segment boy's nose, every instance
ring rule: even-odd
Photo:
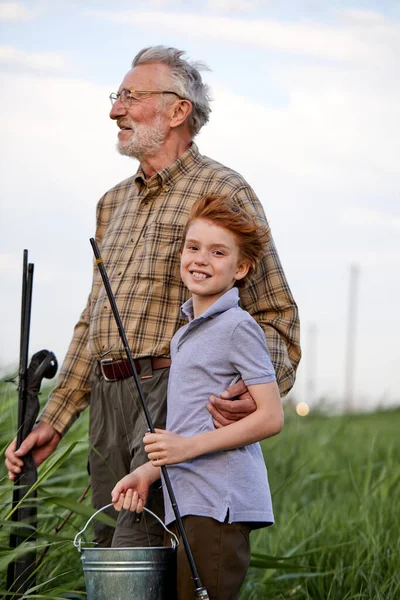
[[[208,263],[208,259],[206,254],[204,253],[200,253],[196,256],[195,263],[197,264],[201,264],[203,265]]]

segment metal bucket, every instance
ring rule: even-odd
[[[99,513],[113,504],[109,504],[98,511],[88,520],[83,530],[75,536],[74,545],[81,553],[87,596],[87,600],[176,600],[176,549],[179,542],[174,533],[167,529],[157,515],[144,507],[144,510],[158,520],[171,536],[171,547],[106,548],[82,547],[80,537],[84,532],[92,519]]]

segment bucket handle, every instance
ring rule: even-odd
[[[77,538],[84,533],[87,528],[89,524],[94,518],[98,514],[103,511],[113,506],[113,502],[96,511],[89,519],[83,529],[77,533],[74,539],[73,543],[80,553],[81,551],[81,546],[82,540]],[[150,514],[162,525],[166,532],[171,535],[171,545],[173,549],[179,545],[179,541],[176,535],[166,527],[162,520],[154,513],[145,507],[144,506],[143,510]]]

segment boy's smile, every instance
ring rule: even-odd
[[[235,236],[228,230],[210,221],[201,218],[194,221],[188,229],[181,257],[181,276],[184,283],[192,294],[194,311],[195,316],[199,316],[221,296],[235,285],[236,281],[240,280],[247,274],[249,266],[240,256],[240,250]]]

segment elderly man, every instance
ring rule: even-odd
[[[117,93],[111,94],[112,107],[110,116],[118,126],[118,149],[120,153],[138,159],[140,164],[136,174],[115,186],[100,199],[97,209],[97,226],[96,235],[126,331],[149,409],[156,427],[165,427],[170,339],[181,325],[180,306],[188,297],[179,274],[179,252],[183,228],[193,202],[204,194],[215,193],[230,196],[242,207],[266,223],[264,212],[253,190],[239,174],[211,159],[201,155],[193,139],[208,120],[210,111],[208,89],[199,72],[200,66],[183,59],[183,51],[157,46],[142,50],[136,56]],[[89,461],[94,507],[99,508],[110,502],[110,493],[116,481],[146,460],[142,442],[146,424],[100,276],[95,267],[91,292],[85,309],[78,322],[55,388],[40,418],[40,422],[16,452],[14,442],[6,451],[6,463],[12,480],[20,470],[23,456],[32,448],[37,465],[53,452],[63,435],[82,411],[90,404],[89,438],[91,447]],[[272,241],[268,246],[254,278],[241,292],[242,305],[264,329],[282,396],[292,388],[300,356],[298,312]],[[133,527],[131,512],[119,513],[116,531],[101,524],[95,525],[95,541],[104,546],[161,545],[163,536],[158,524],[146,519]],[[242,381],[223,393],[221,398],[211,396],[208,408],[218,428],[255,410]],[[149,493],[147,506],[159,515],[164,512],[160,487]]]

